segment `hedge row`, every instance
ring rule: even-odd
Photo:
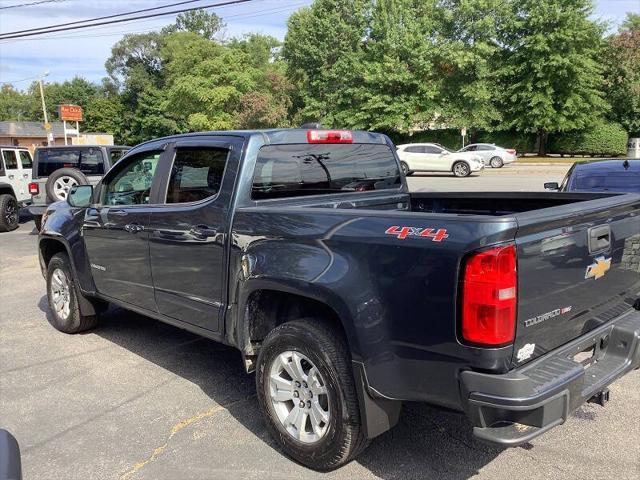
[[[575,155],[623,155],[626,151],[628,136],[623,127],[615,123],[600,123],[588,130],[549,135],[547,149],[548,153]],[[494,132],[476,131],[467,136],[466,143],[494,143],[505,148],[514,148],[519,153],[532,153],[537,151],[536,144],[536,134],[511,131],[500,131]],[[440,129],[413,133],[412,135],[393,132],[387,132],[395,144],[428,142],[441,144],[453,150],[459,150],[462,146],[462,138],[458,129]]]
[[[621,125],[614,123],[601,123],[588,130],[577,132],[570,132],[552,135],[549,138],[548,148],[551,153],[574,155],[602,155],[611,156],[622,155],[626,153],[628,138],[627,133]]]

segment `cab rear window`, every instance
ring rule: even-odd
[[[332,193],[344,193],[391,189],[398,189],[401,185],[400,171],[392,151],[387,145],[377,144],[294,144],[290,145],[265,145],[259,151],[254,174],[252,189],[252,199],[282,198]]]
[[[71,148],[67,149],[44,149],[38,150],[37,157],[37,176],[48,176],[58,169],[65,168],[73,168],[78,169],[86,175],[100,175],[104,174],[104,159],[101,150],[97,148],[92,148],[78,149]]]

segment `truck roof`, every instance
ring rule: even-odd
[[[307,137],[307,133],[312,130],[326,131],[331,129],[324,129],[283,128],[279,129],[232,130],[220,131],[208,131],[179,134],[150,140],[142,143],[136,146],[143,145],[160,140],[173,140],[201,136],[231,136],[242,137],[247,139],[253,136],[260,136],[264,139],[265,143],[272,144],[285,144],[308,143]],[[383,134],[357,130],[350,130],[353,138],[353,143],[374,143],[383,144],[387,143],[387,136]]]

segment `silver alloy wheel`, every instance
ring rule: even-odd
[[[492,168],[501,168],[503,164],[503,162],[501,158],[499,157],[494,157],[490,160],[490,164]]]
[[[463,177],[469,174],[469,167],[464,163],[460,162],[454,166],[454,174],[459,177]]]
[[[64,201],[67,197],[71,188],[74,186],[78,185],[78,181],[69,176],[62,176],[56,180],[53,187],[53,189],[55,194],[57,198]]]
[[[51,278],[51,297],[55,311],[59,318],[65,320],[69,317],[71,301],[70,296],[70,283],[68,278],[63,269],[57,268],[53,271]]]
[[[404,174],[407,175],[409,173],[409,169],[407,164],[405,162],[401,162],[401,168]]]
[[[319,441],[327,432],[331,415],[327,388],[326,383],[315,365],[302,353],[295,351],[286,351],[274,358],[269,371],[269,395],[274,412],[284,428],[293,438],[301,442],[309,444]]]

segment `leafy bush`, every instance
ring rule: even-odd
[[[467,138],[465,143],[494,143],[505,148],[514,148],[520,153],[531,152],[535,150],[535,144],[536,138],[535,134],[520,133],[513,131],[487,132],[483,131],[472,132]],[[395,144],[412,143],[438,143],[450,149],[455,150],[462,148],[462,138],[458,129],[440,129],[417,132],[412,135],[402,134],[395,132],[386,132]]]
[[[610,123],[600,122],[588,130],[551,135],[549,139],[549,153],[566,154],[573,155],[577,154],[586,155],[603,155],[608,156],[621,155],[625,154],[628,140],[628,135],[622,126],[616,123]]]

